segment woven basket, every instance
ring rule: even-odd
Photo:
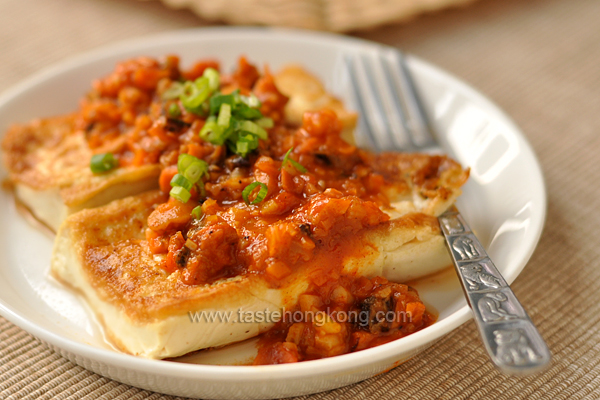
[[[164,3],[173,8],[189,8],[202,17],[209,20],[218,20],[234,24],[255,24],[293,27],[341,32],[345,31],[365,29],[388,23],[406,20],[419,14],[448,7],[465,5],[475,0],[163,0]]]

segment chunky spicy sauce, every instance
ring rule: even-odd
[[[189,190],[190,198],[186,202],[172,196],[149,215],[146,237],[151,251],[168,273],[180,270],[183,284],[201,285],[242,274],[260,274],[275,287],[283,285],[301,271],[309,275],[310,286],[293,311],[302,313],[301,319],[284,318],[263,338],[256,364],[284,363],[331,356],[375,346],[404,336],[431,324],[434,318],[427,312],[415,289],[380,278],[370,279],[342,274],[343,260],[349,256],[360,256],[360,249],[369,243],[361,242],[361,232],[389,220],[382,210],[390,205],[390,197],[408,191],[408,184],[398,177],[397,164],[392,154],[377,158],[340,139],[341,125],[333,111],[327,110],[305,113],[301,127],[289,126],[284,119],[287,98],[278,91],[268,70],[263,75],[242,57],[234,74],[220,76],[219,93],[257,96],[261,115],[272,120],[267,139],[258,141],[258,148],[243,156],[235,153],[230,146],[205,140],[199,136],[208,119],[202,111],[188,109],[180,98],[165,99],[164,94],[177,82],[194,80],[202,76],[207,68],[220,68],[214,60],[201,61],[186,71],[180,70],[178,58],[171,56],[160,62],[147,57],[120,63],[112,74],[94,83],[94,89],[82,103],[77,123],[85,131],[89,145],[99,153],[110,152],[121,167],[160,163],[162,170],[159,181],[161,190],[168,194],[177,171],[180,154],[189,154],[206,163],[208,169],[198,184]],[[429,167],[434,176],[442,160],[433,157]],[[261,185],[248,193],[243,191],[251,184]]]

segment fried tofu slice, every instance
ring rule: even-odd
[[[58,280],[82,293],[98,317],[109,340],[124,352],[148,358],[176,357],[199,349],[221,346],[251,338],[273,327],[278,312],[293,309],[299,295],[305,292],[309,286],[310,270],[299,270],[277,287],[273,287],[261,274],[246,274],[204,285],[185,285],[180,278],[181,270],[168,275],[150,251],[144,237],[147,217],[158,204],[167,200],[159,191],[119,200],[102,207],[85,210],[68,217],[58,232],[51,263],[51,272]],[[363,243],[362,251],[344,259],[344,273],[369,277],[384,276],[392,280],[403,281],[432,273],[451,265],[436,218],[422,213],[410,213],[364,232],[351,243]],[[262,313],[265,317],[247,321],[249,313],[256,316]]]
[[[149,358],[176,357],[196,350],[221,346],[250,338],[270,329],[284,310],[293,309],[299,296],[308,290],[314,272],[328,263],[327,254],[318,253],[314,260],[294,270],[292,274],[274,284],[265,274],[248,273],[204,284],[190,285],[183,283],[185,267],[168,274],[163,267],[162,255],[152,254],[145,236],[149,215],[168,198],[159,192],[149,192],[144,194],[119,200],[99,208],[84,210],[68,217],[58,231],[51,263],[51,273],[60,281],[82,293],[102,323],[108,339],[124,352]],[[410,177],[411,187],[401,191],[396,208],[390,207],[385,210],[392,218],[362,230],[341,240],[336,252],[343,255],[341,273],[356,276],[374,277],[381,276],[396,282],[404,282],[437,272],[451,264],[436,217],[454,202],[468,173],[452,162],[444,167],[445,158],[423,155],[406,155],[393,158],[409,164],[401,170]],[[434,159],[437,175],[423,180],[418,179]],[[288,253],[277,241],[272,252]],[[343,218],[351,218],[356,209],[350,207]],[[430,197],[417,202],[411,200],[424,193]],[[382,158],[383,169],[394,172]],[[247,321],[248,314],[264,316]],[[246,224],[242,235],[249,235]]]
[[[88,146],[83,132],[74,130],[74,115],[58,117],[36,120],[24,125],[15,125],[10,128],[2,143],[4,163],[9,173],[17,198],[28,207],[37,218],[55,231],[67,216],[77,211],[106,204],[113,200],[158,188],[159,165],[146,165],[139,167],[119,168],[103,175],[94,175],[90,169],[91,150]]]
[[[76,114],[35,120],[25,124],[15,125],[10,128],[2,142],[3,159],[17,197],[32,213],[36,218],[55,231],[68,215],[83,209],[104,205],[111,201],[157,188],[161,167],[157,164],[117,168],[105,174],[95,175],[90,171],[90,160],[94,152],[89,148],[84,131],[75,129]],[[300,125],[305,111],[327,108],[334,110],[342,122],[344,129],[343,138],[350,143],[354,143],[352,133],[356,124],[356,114],[345,110],[342,103],[327,93],[318,78],[298,66],[289,66],[273,76],[279,90],[290,98],[285,110],[286,121],[293,125]]]

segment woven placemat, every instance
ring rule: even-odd
[[[525,378],[508,377],[496,372],[487,359],[471,322],[449,334],[427,351],[390,372],[351,386],[302,398],[319,399],[596,399],[600,397],[600,250],[599,242],[600,232],[600,169],[597,165],[597,153],[600,148],[600,45],[600,3],[596,0],[541,0],[526,2],[519,0],[481,0],[468,8],[433,14],[401,26],[391,26],[361,34],[366,38],[401,47],[452,72],[481,90],[503,108],[523,130],[536,152],[544,169],[549,197],[548,219],[540,243],[529,264],[512,287],[547,340],[554,355],[553,364],[545,373]],[[38,1],[0,0],[0,43],[3,61],[0,65],[0,91],[45,66],[73,54],[125,38],[203,24],[191,12],[169,10],[157,2],[114,0],[75,2],[66,0]],[[171,397],[145,391],[115,382],[90,372],[64,359],[12,324],[0,317],[0,399],[167,399]]]

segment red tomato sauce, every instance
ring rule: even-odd
[[[242,274],[261,274],[274,288],[283,285],[299,271],[309,274],[310,284],[292,312],[300,312],[302,319],[284,318],[264,336],[255,364],[276,364],[333,356],[372,347],[408,335],[433,323],[434,317],[426,311],[415,289],[380,278],[371,279],[343,274],[343,260],[348,257],[360,257],[361,249],[369,245],[360,239],[360,232],[390,220],[382,210],[390,204],[389,194],[409,190],[402,178],[393,154],[378,158],[340,139],[341,125],[333,111],[327,110],[305,113],[301,127],[291,126],[285,122],[286,97],[279,92],[269,71],[262,74],[242,56],[235,71],[229,75],[221,74],[221,92],[254,93],[261,102],[260,113],[274,120],[274,126],[268,129],[268,139],[260,141],[259,148],[244,158],[231,152],[225,145],[215,145],[201,139],[199,133],[205,123],[205,118],[186,110],[179,100],[163,100],[161,96],[175,81],[197,79],[207,67],[219,69],[218,61],[201,60],[188,70],[180,70],[178,57],[170,56],[162,61],[142,57],[121,63],[111,74],[95,82],[91,93],[82,101],[77,125],[85,131],[89,146],[99,152],[112,152],[121,167],[160,163],[162,170],[159,181],[161,190],[169,193],[171,179],[177,172],[177,161],[180,154],[190,154],[208,163],[208,175],[203,179],[201,189],[191,189],[191,199],[185,204],[173,198],[157,207],[149,217],[146,235],[150,250],[162,260],[162,266],[168,273],[180,270],[183,284],[202,285]],[[266,197],[256,204],[251,204],[243,198],[243,190],[252,182],[261,182],[267,189]],[[201,218],[192,217],[192,209],[201,205]],[[300,165],[283,161],[284,155],[292,148],[288,157]],[[168,111],[177,108],[177,117]],[[248,197],[255,200],[257,190]]]

